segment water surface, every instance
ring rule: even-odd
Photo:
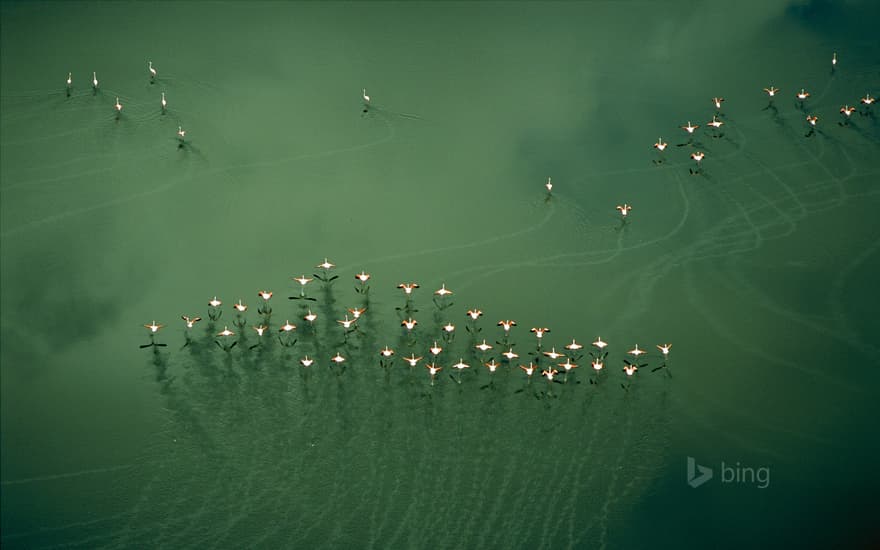
[[[858,98],[880,93],[876,8],[869,3],[584,2],[580,3],[192,3],[2,4],[0,182],[2,265],[2,542],[5,547],[432,547],[700,547],[859,546],[874,540],[877,372],[878,164],[880,125]],[[535,348],[532,326],[551,327],[544,348],[601,337],[611,344],[604,375],[593,385],[586,354],[564,385],[528,380],[518,367]],[[288,318],[300,326],[297,345],[251,350],[256,334],[226,355],[212,336],[235,318],[231,303],[243,298],[250,326],[259,322],[257,290],[274,290],[271,332]],[[446,368],[432,388],[424,368],[396,362],[387,376],[378,363],[382,345],[423,356],[448,320],[458,333],[437,362]],[[332,286],[310,283],[318,333],[306,331],[292,276],[312,273],[325,256],[338,265]],[[363,268],[373,276],[361,332],[345,342],[335,320],[364,302],[352,277]],[[491,376],[479,363],[502,352],[498,319],[516,319],[511,340],[522,357]],[[417,338],[413,344],[399,327],[406,301],[396,284],[416,280]],[[226,302],[219,323],[201,322],[186,348],[181,314],[202,316],[214,294]],[[769,486],[723,481],[722,463],[770,470]],[[716,470],[714,479],[695,489],[686,484],[688,456]],[[620,369],[635,343],[650,352],[631,384]],[[715,96],[724,96],[721,138],[707,131]],[[159,335],[167,347],[142,349],[152,319],[168,325]],[[443,282],[455,292],[450,308],[438,311],[430,296]],[[473,366],[459,385],[448,375],[460,357]],[[465,310],[482,308],[478,334],[467,333]],[[679,128],[689,120],[702,126],[694,147]],[[838,109],[846,102],[862,108],[845,127]],[[701,174],[691,175],[695,147],[707,153]],[[670,144],[660,165],[652,145],[660,136]],[[807,137],[806,113],[819,114],[818,132]],[[343,373],[328,360],[337,350],[349,359]],[[624,202],[634,206],[625,225],[614,207]],[[674,343],[667,370],[656,347]],[[794,92],[811,91],[804,111],[795,106]],[[772,110],[762,87],[782,89]],[[484,338],[496,347],[483,356],[472,347]],[[373,104],[364,114],[359,94],[365,86]],[[297,362],[306,353],[318,360],[307,372]],[[178,148],[177,126],[186,128],[187,146]],[[147,60],[159,71],[151,83]]]

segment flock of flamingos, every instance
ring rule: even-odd
[[[544,327],[531,327],[536,343],[534,350],[528,353],[528,360],[520,361],[509,336],[516,321],[504,319],[496,323],[501,330],[500,339],[491,344],[484,338],[477,344],[475,339],[482,329],[477,325],[484,312],[476,308],[466,311],[467,331],[472,335],[474,350],[470,355],[492,375],[503,366],[518,365],[530,383],[533,375],[538,373],[550,383],[566,383],[569,374],[585,356],[581,353],[585,346],[573,339],[559,352],[552,346],[548,352],[542,342],[551,329]],[[410,354],[405,357],[387,345],[377,351],[378,364],[387,370],[393,365],[396,357],[411,368],[423,365],[433,387],[444,364],[458,373],[453,380],[461,385],[463,371],[473,367],[461,358],[448,357],[444,347],[452,343],[457,327],[450,321],[440,328],[440,334],[424,355],[417,355],[413,350],[417,343],[415,335],[419,322],[413,317],[413,292],[420,287],[417,283],[401,283],[397,286],[405,295],[405,305],[397,310],[402,313],[402,343]],[[275,330],[270,328],[272,291],[262,290],[258,292],[260,323],[250,326],[258,341],[246,348],[252,350],[263,347],[272,334],[280,345],[290,349],[297,343],[293,335],[298,327],[288,319]],[[315,322],[319,316],[304,304],[317,299],[306,295],[306,286],[316,279],[328,287],[339,277],[331,274],[336,266],[326,259],[315,267],[322,272],[309,277],[303,275],[293,278],[299,285],[299,293],[288,298],[303,301],[301,316],[308,330],[315,335]],[[218,348],[228,353],[240,343],[247,346],[245,332],[250,332],[244,316],[249,307],[240,299],[232,305],[236,313],[233,325],[239,335],[227,325],[218,333],[211,330],[212,338]],[[359,322],[367,314],[366,307],[349,308],[344,318],[335,320],[342,337],[340,348],[347,348],[350,337],[362,334]],[[686,134],[687,141],[677,145],[691,147],[690,157],[696,164],[689,172],[694,175],[700,174],[705,154],[694,140],[699,125],[689,121],[680,127]],[[597,383],[599,373],[605,369],[608,356],[607,343],[598,337],[589,346],[589,363],[594,375],[589,382]],[[804,113],[808,138],[815,134],[820,116],[807,110],[810,93],[803,88],[795,94],[797,108]],[[640,357],[649,353],[636,345],[625,353],[622,370],[628,382],[646,363],[640,363]],[[706,125],[712,128],[711,137],[722,137],[721,130],[724,125],[722,109],[724,97],[712,97],[715,113]],[[330,368],[343,364],[348,359],[339,350],[330,358],[301,357],[298,362],[306,368],[318,365],[321,360],[327,360]],[[448,301],[453,292],[444,284],[432,294],[438,313],[453,305]],[[154,320],[144,326],[149,332],[150,342],[140,348],[159,348],[167,345],[157,341],[157,336],[164,325]],[[208,316],[212,325],[222,317],[222,301],[215,296],[208,303]],[[366,298],[369,291],[370,274],[363,271],[354,276],[357,282],[356,291]],[[187,346],[192,342],[191,331],[203,317],[182,315]],[[656,355],[663,361],[654,371],[666,368],[672,344],[656,344]],[[769,100],[766,110],[777,111],[775,102],[780,90],[772,85],[763,89]],[[868,94],[858,100],[864,109],[858,114],[873,117],[872,107],[876,99]],[[846,127],[857,108],[844,103],[839,110],[842,118],[839,124]],[[661,137],[653,146],[659,154],[654,163],[665,163],[664,152],[669,145]],[[624,224],[632,207],[625,203],[616,207]],[[372,101],[366,89],[361,89],[364,112],[370,111]],[[186,146],[186,131],[178,126],[177,137],[181,148]],[[148,62],[149,79],[154,84],[158,71]],[[168,109],[168,103],[163,91],[159,105],[163,113]],[[97,74],[93,72],[91,84],[95,94],[99,88]],[[123,106],[117,96],[114,106],[117,116],[121,116]],[[503,349],[498,362],[491,354],[496,345]],[[70,73],[66,81],[68,97],[74,84]],[[834,52],[831,62],[832,75],[837,67],[838,57]],[[549,197],[553,189],[552,179],[548,178],[545,187]]]
[[[415,312],[413,298],[420,285],[414,282],[397,284],[405,298],[405,305],[396,309],[401,313],[402,345],[408,348],[409,356],[401,357],[402,361],[411,368],[423,363],[432,386],[443,367],[439,364],[445,358],[444,349],[452,344],[456,331],[456,325],[449,321],[440,328],[440,335],[427,350],[430,357],[418,356],[411,350],[417,343],[416,328],[420,322],[411,316]],[[555,345],[547,352],[542,342],[551,329],[546,327],[532,327],[529,331],[535,335],[536,345],[527,364],[518,364],[529,380],[538,372],[550,383],[555,382],[566,383],[569,373],[578,367],[584,346],[573,339],[564,346],[565,352],[557,352]],[[491,344],[484,338],[478,343],[474,343],[474,355],[491,375],[503,366],[516,364],[519,358],[510,339],[511,330],[518,325],[514,320],[504,319],[496,323],[501,329],[500,339]],[[301,315],[307,332],[314,336],[316,332],[315,323],[318,317],[305,303],[318,300],[306,293],[307,285],[317,279],[328,288],[338,277],[331,272],[337,266],[326,259],[315,267],[321,271],[310,277],[303,275],[293,278],[300,286],[299,292],[288,299],[303,301]],[[260,323],[251,327],[258,340],[247,348],[251,350],[264,347],[274,331],[270,329],[272,291],[262,290],[257,294],[261,302],[256,312],[260,315]],[[349,307],[343,319],[335,320],[342,337],[341,347],[347,345],[351,336],[362,334],[359,322],[367,314],[367,307]],[[228,353],[237,345],[247,340],[226,325],[213,335],[217,347]],[[597,375],[604,369],[608,355],[607,343],[599,337],[591,343],[590,366]],[[631,358],[624,359],[623,371],[629,379],[648,363],[638,363],[640,356],[648,354],[636,344],[627,353]],[[276,341],[284,347],[291,348],[297,343],[294,337],[297,326],[287,319],[277,328]],[[454,294],[444,283],[433,294],[433,302],[437,312],[445,312],[452,304],[449,297]],[[467,325],[465,330],[475,339],[482,330],[478,323],[484,312],[474,307],[466,312]],[[247,330],[248,324],[244,316],[249,307],[240,299],[231,306],[236,311],[232,326],[242,331]],[[387,370],[391,367],[398,352],[387,345],[378,351],[378,364]],[[356,282],[355,291],[366,298],[369,292],[371,275],[363,271],[354,276]],[[155,340],[157,335],[165,325],[153,321],[143,326],[149,331],[150,342],[140,348],[167,346]],[[215,296],[208,303],[208,318],[212,324],[221,319],[223,302]],[[187,347],[192,341],[191,331],[203,317],[182,315]],[[460,356],[457,361],[449,366],[459,374],[452,379],[461,384],[463,371],[472,367]],[[667,343],[656,346],[664,361],[655,371],[665,367],[672,345]],[[331,367],[340,365],[348,360],[340,351],[328,359]],[[303,367],[311,367],[316,364],[316,359],[306,355],[298,360]],[[497,346],[503,350],[500,363],[489,353]],[[544,357],[551,362],[540,367]],[[562,369],[562,381],[557,377]],[[591,379],[591,383],[597,383],[597,379]]]

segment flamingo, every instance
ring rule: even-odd
[[[638,345],[635,345],[633,349],[626,352],[631,355],[632,355],[637,358],[639,356],[646,353],[644,350],[639,349]]]
[[[149,329],[151,334],[155,334],[165,326],[161,324],[157,324],[155,320],[154,320],[149,324],[142,325],[146,328]]]
[[[680,128],[684,130],[689,134],[692,135],[695,131],[695,130],[699,128],[699,125],[692,125],[690,121],[689,120],[686,126],[681,126]]]
[[[400,283],[396,288],[402,289],[407,296],[411,295],[413,290],[421,286],[417,283],[412,282],[410,283]]]
[[[235,334],[234,332],[228,329],[228,326],[224,326],[224,329],[216,335],[224,338],[224,341]],[[218,341],[214,342],[225,351],[230,352],[233,347],[237,344],[237,341],[232,343],[231,345],[222,344]]]
[[[569,372],[573,369],[578,367],[578,365],[571,362],[567,357],[564,363],[559,363],[558,366],[562,367],[565,371],[563,382],[567,384],[567,379]]]
[[[545,185],[545,189],[546,187],[548,193],[551,193],[553,187],[552,180],[549,176],[546,184]]]
[[[440,289],[437,290],[433,293],[441,297],[445,297],[445,296],[453,294],[453,292],[449,290],[445,287],[445,283],[443,283]]]
[[[363,314],[366,310],[366,308],[348,308],[348,310],[352,315],[355,320],[359,319]]]
[[[466,364],[463,362],[463,358],[460,358],[459,362],[453,365],[453,368],[458,369],[456,370],[462,371],[463,369],[470,368],[470,365]]]
[[[572,351],[576,351],[582,349],[583,347],[581,344],[577,343],[575,339],[573,339],[571,343],[565,346],[565,348]]]
[[[768,87],[770,88],[765,88],[763,89],[768,95],[771,99],[778,93],[779,89],[773,86]]]
[[[371,275],[362,270],[362,271],[354,276],[355,279],[359,281],[360,285],[359,287],[355,287],[355,291],[360,294],[366,294],[370,288],[367,285],[368,280],[370,279]]]
[[[544,334],[550,332],[550,329],[545,327],[534,327],[530,329],[530,332],[534,333],[539,341],[543,338]]]
[[[542,370],[541,375],[547,378],[548,383],[552,383],[554,378],[557,373],[558,375],[558,370],[553,368],[548,368],[550,369]]]
[[[155,70],[152,65],[152,61],[148,61],[149,67],[149,71],[151,79],[151,80],[156,78],[157,74],[156,68]]]
[[[119,98],[117,95],[116,100],[114,107],[118,114],[119,113],[120,113],[123,107],[119,100]]]
[[[661,152],[664,151],[668,144],[665,141],[664,143],[661,136],[653,146],[654,148]]]
[[[357,321],[357,318],[353,319],[349,319],[348,315],[346,314],[343,320],[337,320],[337,323],[342,324],[343,328],[347,330],[351,328],[353,324]]]
[[[796,94],[797,99],[799,100],[798,107],[801,109],[805,108],[804,107],[804,101],[808,98],[810,97],[810,93],[806,91],[802,87],[801,91]]]
[[[625,218],[627,217],[628,213],[632,208],[631,206],[625,203],[622,205],[615,206],[617,210],[620,211],[622,217]]]
[[[601,339],[601,337],[597,337],[596,341],[592,342],[592,345],[596,347],[600,350],[603,350],[608,344]]]
[[[368,106],[370,105],[371,99],[369,95],[368,96],[364,87],[362,90],[362,98],[365,104]]]
[[[566,361],[563,363],[559,363],[558,366],[563,367],[566,372],[566,374],[571,370],[578,367],[578,365],[573,363],[568,359],[566,357]]]
[[[92,83],[94,91],[95,90],[97,90],[98,86],[98,80],[96,76],[96,72],[93,72],[93,78]]]
[[[431,378],[431,385],[433,386],[435,379],[436,375],[442,370],[442,367],[437,367],[434,363],[430,363],[425,365],[426,369],[428,369],[429,374]]]
[[[265,333],[268,329],[268,326],[264,325],[258,325],[250,327],[258,334],[258,337],[260,337],[260,341],[248,348],[252,350],[258,347],[262,344],[262,338]]]
[[[211,321],[216,321],[222,314],[222,310],[218,309],[222,305],[222,301],[217,298],[217,296],[215,296],[208,302],[209,308],[208,314]]]
[[[69,72],[66,82],[67,87],[69,90],[72,86],[72,74],[73,73]]]
[[[294,331],[295,331],[297,327],[289,322],[289,320],[286,320],[284,325],[279,328],[279,332],[289,335]],[[291,347],[295,344],[297,340],[290,340],[290,336],[286,336],[283,340],[279,335],[279,342],[286,347]]]
[[[189,329],[194,328],[195,323],[196,323],[202,320],[202,318],[197,316],[192,318],[184,315],[180,317],[185,321],[186,327],[187,328]]]
[[[459,362],[453,365],[452,367],[458,370],[458,376],[457,383],[461,384],[461,373],[464,369],[469,368],[471,366],[465,363],[464,363],[462,358],[460,358]]]
[[[671,344],[664,344],[662,345],[657,345],[656,347],[660,350],[664,357],[664,358],[667,357],[671,348]]]
[[[161,107],[163,112],[165,111],[167,107],[167,103],[165,95],[165,92],[161,92]]]
[[[315,267],[320,268],[326,271],[332,269],[336,265],[332,263],[325,257],[324,261]]]
[[[301,285],[300,290],[300,296],[290,296],[289,299],[303,299],[315,301],[315,298],[308,298],[305,293],[305,286],[314,279],[306,277],[304,274],[299,277],[292,277],[292,280],[297,281]]]
[[[526,374],[528,376],[530,380],[533,375],[535,371],[536,367],[531,361],[528,366],[520,365],[519,366]]]

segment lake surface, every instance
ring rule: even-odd
[[[539,3],[2,3],[0,178],[2,441],[2,545],[6,548],[325,548],[424,548],[861,547],[877,541],[877,419],[880,239],[880,106],[863,106],[858,98],[880,95],[879,9],[873,2],[621,2]],[[542,354],[555,347],[579,366],[552,383],[518,368],[535,360],[542,370],[562,362]],[[292,277],[319,274],[325,257],[337,266],[305,287],[309,300],[288,300],[301,292]],[[273,292],[266,336],[257,336],[263,289]],[[350,336],[336,323],[355,307],[367,309]],[[434,386],[425,368],[435,339],[443,349]],[[602,372],[591,369],[598,337],[609,343]],[[208,320],[209,299],[221,298],[220,319]],[[378,351],[387,345],[397,353],[385,370]],[[205,317],[188,334],[180,315]],[[630,379],[622,372],[625,358],[642,366]],[[551,328],[538,349],[530,328]],[[367,293],[353,277],[363,269],[371,275]],[[145,323],[163,323],[153,347]],[[396,285],[419,282],[409,302]],[[507,342],[497,321],[516,319]],[[412,336],[400,325],[409,316],[419,321]],[[278,332],[286,320],[298,326],[294,337]],[[432,299],[442,284],[455,293],[443,300]],[[625,353],[637,344],[649,353],[637,359]],[[240,299],[250,308],[239,317],[231,305]],[[803,87],[812,94],[801,106],[794,94]],[[690,142],[681,125],[701,125]],[[494,374],[481,365],[492,358],[502,364]],[[844,125],[842,104],[858,108]],[[659,138],[670,144],[661,156],[652,146]],[[715,131],[706,124],[717,113],[724,125]],[[465,312],[475,307],[485,314],[473,323]],[[509,362],[500,355],[510,347],[521,356]],[[655,347],[672,342],[668,361]],[[780,88],[771,105],[763,87]],[[625,221],[614,207],[633,205]],[[448,342],[441,326],[457,325]],[[413,369],[402,358],[423,356]],[[585,349],[565,350],[574,337]],[[704,151],[701,168],[689,156]],[[820,117],[811,132],[806,114]],[[236,336],[216,336],[227,325]]]

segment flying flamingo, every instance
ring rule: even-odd
[[[657,345],[656,347],[660,350],[664,357],[664,358],[668,357],[671,348],[671,344],[664,344],[662,345]]]
[[[433,386],[435,382],[436,375],[442,370],[442,367],[437,367],[434,363],[430,363],[425,365],[426,369],[428,369],[429,374],[431,378],[431,385]]]
[[[183,315],[180,317],[185,321],[186,327],[187,328],[189,329],[194,328],[195,323],[199,322],[203,318],[196,316],[198,317],[191,317],[193,318]]]

